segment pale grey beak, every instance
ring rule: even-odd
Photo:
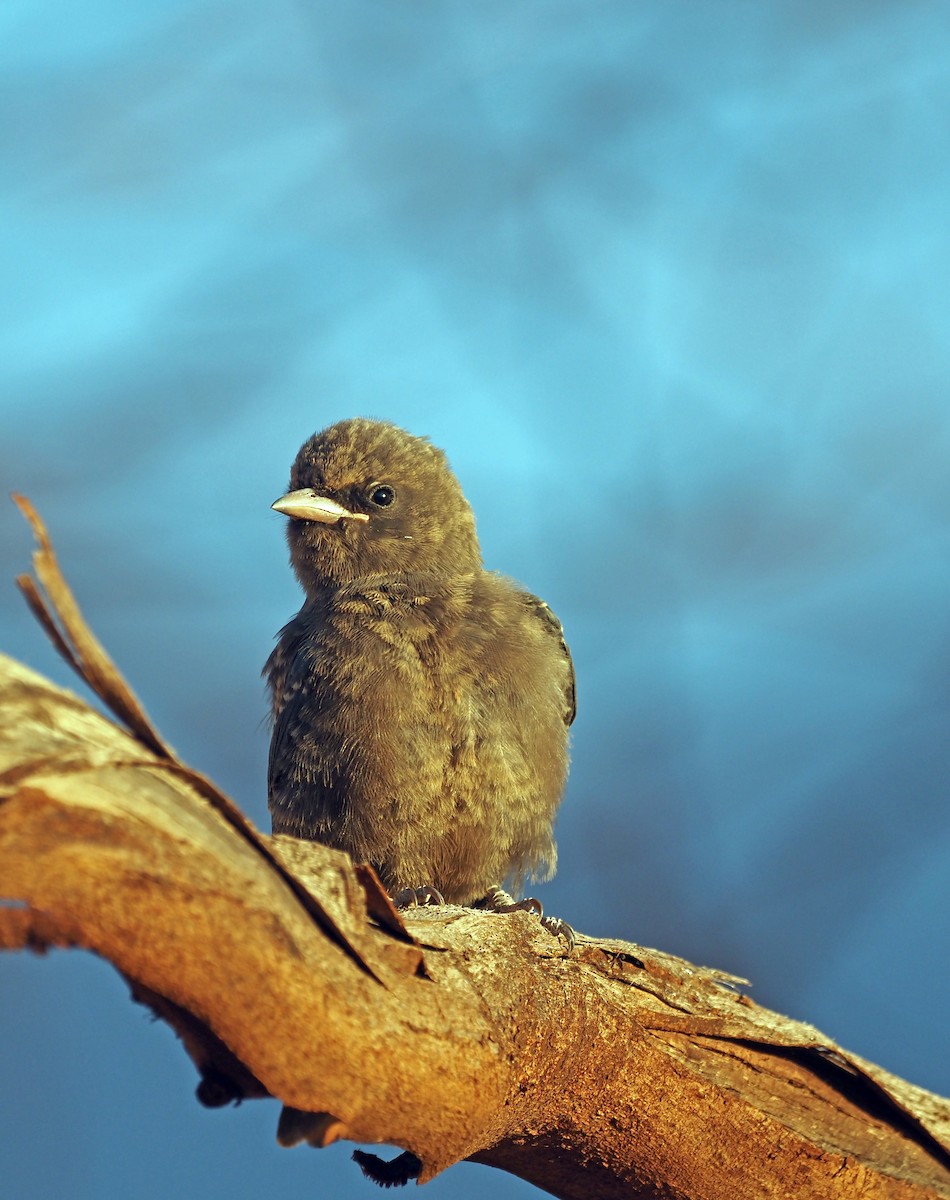
[[[313,489],[305,488],[285,494],[273,503],[271,508],[294,519],[331,524],[346,519],[368,522],[368,514],[352,512],[330,498],[318,495]]]

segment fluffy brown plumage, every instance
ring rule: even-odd
[[[574,673],[559,623],[545,604],[507,579],[483,569],[473,514],[443,453],[427,441],[386,423],[354,418],[333,426],[303,443],[292,468],[289,493],[274,505],[290,516],[287,531],[292,565],[307,595],[303,607],[282,631],[264,670],[273,699],[274,726],[269,763],[269,801],[274,831],[327,843],[373,865],[390,892],[432,885],[450,902],[473,903],[506,881],[518,889],[527,877],[549,878],[557,863],[552,827],[566,778],[568,727],[574,716]]]

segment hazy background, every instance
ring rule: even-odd
[[[477,512],[487,562],[536,589],[562,617],[576,659],[579,693],[573,772],[559,827],[561,874],[542,893],[549,909],[590,933],[619,935],[752,977],[757,1000],[814,1023],[849,1048],[932,1090],[950,1093],[950,804],[950,11],[943,2],[565,2],[297,3],[9,0],[0,9],[0,271],[0,489],[25,491],[41,509],[85,612],[172,743],[264,825],[265,706],[258,674],[277,630],[299,603],[273,501],[300,442],[317,428],[355,413],[393,419],[445,447]],[[0,960],[0,1163],[5,1197],[374,1197],[342,1148],[278,1151],[274,1102],[209,1113],[193,1101],[194,1071],[167,1031],[130,1004],[114,971],[86,955]],[[0,501],[0,648],[73,686],[9,582],[27,563],[32,541],[14,508]],[[527,1196],[528,1184],[466,1165],[429,1185],[427,1197]]]

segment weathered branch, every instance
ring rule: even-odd
[[[401,921],[369,872],[328,848],[259,834],[209,782],[180,764],[153,731],[144,735],[138,717],[124,730],[19,664],[0,655],[0,894],[27,906],[0,909],[0,947],[78,946],[105,956],[132,982],[134,994],[175,1027],[203,1076],[199,1097],[211,1105],[242,1096],[275,1096],[285,1103],[281,1138],[395,1143],[419,1157],[423,1181],[464,1157],[501,1167],[565,1197],[871,1197],[950,1197],[950,1104],[842,1051],[813,1029],[756,1006],[725,975],[632,945],[582,938],[571,955],[527,913],[501,916],[457,908],[417,911]],[[76,640],[68,628],[60,636],[67,648]]]

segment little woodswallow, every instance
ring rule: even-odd
[[[551,878],[557,861],[552,827],[568,773],[568,730],[575,713],[574,672],[560,624],[547,605],[509,580],[483,568],[473,514],[442,450],[390,424],[353,418],[334,425],[304,442],[292,467],[289,490],[272,507],[287,516],[290,562],[307,596],[299,613],[284,627],[263,671],[272,695],[273,731],[267,776],[273,831],[328,844],[373,867],[399,903],[432,900],[505,909],[513,905],[501,885],[520,890],[526,878]],[[544,924],[573,940],[568,926],[552,918]]]

